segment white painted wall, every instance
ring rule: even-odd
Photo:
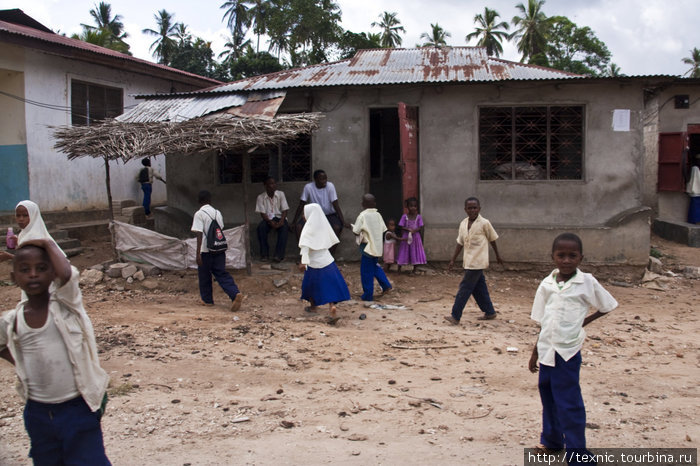
[[[1,52],[8,69],[18,69],[24,72],[25,105],[27,144],[29,163],[29,190],[31,199],[38,203],[43,210],[80,210],[92,208],[105,208],[107,204],[104,163],[102,159],[85,158],[69,161],[66,155],[55,150],[52,126],[70,125],[70,79],[123,88],[125,109],[138,103],[133,95],[169,92],[171,81],[65,58],[29,49],[6,53],[6,49]],[[112,195],[114,199],[133,199],[141,202],[140,185],[134,180],[141,165],[140,160],[134,160],[128,163],[111,162],[110,167]],[[153,191],[153,203],[164,203],[166,199],[165,185],[156,181]],[[154,168],[166,177],[164,156],[152,160]],[[49,109],[29,102],[48,104],[59,109]],[[3,44],[3,48],[11,49],[16,47]],[[179,85],[179,90],[186,90],[183,85]]]

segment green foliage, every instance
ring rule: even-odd
[[[177,46],[176,39],[179,30],[181,34],[180,38],[182,46],[182,41],[189,37],[181,37],[186,35],[186,26],[174,22],[174,15],[163,9],[153,16],[157,25],[157,29],[153,29],[147,28],[142,30],[143,33],[156,37],[156,40],[151,44],[150,49],[154,56],[158,58],[159,63],[169,65]]]
[[[284,69],[277,59],[268,52],[257,52],[250,46],[248,46],[245,54],[236,61],[232,62],[229,69],[231,77],[236,80],[250,77],[275,72]]]
[[[354,33],[350,31],[345,31],[338,44],[340,59],[345,59],[353,57],[358,50],[383,48],[382,43],[382,37],[380,34],[364,33]]]
[[[186,42],[178,45],[173,51],[169,66],[185,71],[207,77],[212,77],[215,73],[217,69],[217,64],[214,58],[214,53],[211,48],[211,43],[197,37],[192,41]]]
[[[82,40],[89,43],[107,48],[123,53],[131,55],[129,45],[123,40],[129,36],[124,31],[124,26],[119,15],[112,16],[110,3],[100,2],[89,12],[95,22],[96,26],[81,24],[83,30],[81,34],[73,34],[71,37],[75,39]]]
[[[683,63],[691,66],[691,68],[684,74],[691,78],[700,78],[700,50],[696,47],[690,51],[691,55],[690,57],[686,57],[682,59]]]
[[[495,22],[500,15],[494,10],[485,7],[484,14],[476,14],[473,21],[478,25],[472,33],[468,34],[465,38],[467,43],[474,38],[478,38],[477,46],[486,47],[488,55],[498,57],[503,51],[501,41],[508,38],[508,33],[504,31],[509,29],[509,24],[505,21],[498,23]]]
[[[328,56],[333,47],[338,43],[343,31],[339,24],[341,17],[340,8],[331,0],[271,0],[271,10],[267,21],[267,32],[271,39],[271,51],[276,50],[278,54],[288,52],[293,67],[320,63],[328,61]]]
[[[416,45],[419,47],[436,47],[447,46],[447,38],[451,37],[451,34],[440,27],[438,23],[429,25],[432,27],[430,33],[422,32],[419,38],[425,41],[422,45]]]
[[[545,50],[547,66],[557,69],[573,73],[595,76],[605,75],[611,55],[606,45],[600,41],[589,27],[579,27],[564,16],[549,17],[550,26],[547,31],[547,46]]]
[[[521,62],[545,52],[546,44],[546,34],[549,27],[549,22],[545,14],[542,10],[545,0],[528,0],[527,7],[521,3],[516,5],[516,9],[520,11],[520,16],[514,16],[511,21],[516,30],[508,37],[511,39],[517,39],[517,46],[518,50],[522,55]]]
[[[397,17],[397,13],[395,12],[390,13],[386,11],[380,15],[380,22],[372,22],[371,27],[380,27],[382,30],[380,38],[380,46],[384,48],[391,48],[399,46],[402,44],[402,39],[398,33],[405,33],[405,28],[399,24],[401,24]]]

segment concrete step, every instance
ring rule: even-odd
[[[92,221],[60,224],[59,227],[63,230],[65,230],[70,237],[82,240],[90,239],[100,237],[110,237],[110,232],[108,227],[109,223],[109,220],[96,220]]]

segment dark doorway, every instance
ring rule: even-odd
[[[399,120],[397,108],[376,108],[370,110],[370,192],[376,196],[378,209],[385,219],[394,218],[398,222],[403,212],[402,197],[402,175],[400,167],[400,153]]]

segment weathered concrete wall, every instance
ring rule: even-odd
[[[107,67],[64,58],[29,49],[24,49],[8,44],[3,44],[0,60],[0,67],[21,72],[24,76],[24,97],[29,100],[55,106],[61,110],[43,108],[29,103],[24,106],[26,134],[29,174],[29,196],[45,210],[79,210],[107,206],[104,162],[100,159],[84,158],[69,162],[66,156],[53,148],[55,143],[50,126],[70,125],[70,82],[74,79],[123,89],[125,109],[138,103],[133,95],[170,91],[171,82]],[[135,180],[136,173],[141,166],[138,160],[125,164],[114,162],[110,164],[112,193],[115,199],[141,199],[140,187]],[[156,182],[153,191],[153,203],[163,203],[167,197],[164,184]],[[153,159],[153,167],[163,173],[165,169],[164,157]]]
[[[664,90],[656,97],[658,112],[658,133],[665,132],[686,132],[689,124],[700,124],[700,84],[691,84],[675,85]],[[657,212],[659,218],[677,222],[687,222],[689,199],[686,194],[677,192],[658,192],[657,197]],[[674,95],[689,95],[690,105],[688,109],[676,109],[674,103]],[[655,140],[656,145],[649,153],[648,159],[655,165],[656,173],[658,173],[658,139]],[[654,193],[656,186],[656,175],[653,180]]]
[[[313,137],[313,169],[323,168],[336,186],[346,221],[352,222],[361,209],[360,200],[369,185],[369,108],[395,106],[400,102],[419,107],[419,147],[421,212],[426,224],[426,250],[429,260],[448,260],[452,254],[458,224],[464,218],[463,201],[473,194],[481,199],[484,214],[502,235],[499,246],[509,261],[548,261],[553,235],[562,230],[581,232],[586,243],[586,255],[591,261],[640,264],[645,263],[649,249],[649,226],[646,218],[612,226],[607,223],[621,213],[642,206],[643,163],[644,145],[641,118],[644,111],[641,85],[620,85],[616,83],[554,84],[534,83],[485,84],[370,88],[337,88],[289,92],[288,102],[313,102],[313,110],[327,114]],[[544,105],[585,105],[584,177],[576,181],[479,181],[478,134],[478,106],[497,105]],[[168,157],[168,172],[177,174],[177,180],[171,174],[168,186],[169,205],[183,205],[192,212],[196,209],[196,193],[202,186],[210,189],[228,224],[242,223],[242,185],[219,185],[216,181],[216,162],[214,157]],[[631,109],[631,131],[612,132],[612,114],[615,109]],[[293,216],[304,183],[281,183],[280,188],[287,194]],[[352,236],[345,232],[339,255],[347,259],[359,258]],[[258,216],[253,213],[255,196],[262,191],[262,186],[250,186],[249,215],[257,224]]]

